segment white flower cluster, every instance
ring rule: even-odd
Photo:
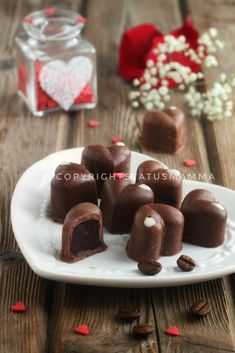
[[[211,28],[201,36],[198,40],[198,46],[197,51],[196,51],[191,48],[187,50],[184,54],[185,56],[189,56],[191,60],[197,63],[197,64],[201,64],[204,62],[206,67],[218,66],[217,58],[213,55],[218,51],[216,50],[221,49],[224,47],[224,43],[217,38],[218,34],[217,29],[213,28]]]
[[[164,38],[164,42],[159,44],[159,46],[155,49],[154,50],[154,54],[164,53],[168,53],[181,52],[186,50],[189,48],[189,44],[186,41],[186,40],[185,36],[182,35],[178,37],[177,38],[171,35],[166,35]]]
[[[187,94],[185,96],[186,101],[191,110],[191,116],[200,117],[206,116],[209,121],[217,120],[221,120],[224,118],[229,118],[232,114],[233,106],[233,102],[231,99],[232,88],[235,87],[235,77],[229,77],[225,74],[221,74],[219,81],[214,83],[211,89],[203,93],[198,92],[195,87],[190,87]]]
[[[230,97],[232,91],[232,87],[235,87],[235,78],[229,79],[226,75],[222,74],[219,82],[215,82],[212,88],[204,93],[198,92],[195,87],[198,81],[204,77],[203,72],[194,73],[189,66],[186,66],[177,61],[172,60],[172,53],[178,53],[178,55],[187,57],[196,64],[201,65],[204,63],[206,67],[210,67],[218,65],[217,60],[214,55],[218,49],[223,48],[224,44],[217,38],[218,34],[216,28],[211,28],[198,39],[198,46],[197,50],[192,49],[187,42],[186,37],[182,35],[176,38],[171,35],[164,36],[164,42],[159,44],[153,51],[154,57],[148,60],[142,78],[133,80],[133,86],[136,88],[130,92],[129,97],[133,108],[138,108],[141,104],[146,110],[158,109],[163,110],[171,98],[169,85],[173,82],[178,89],[187,91],[186,96],[186,100],[191,110],[192,115],[198,117],[204,115],[210,120],[220,119],[224,117],[228,117],[232,115],[233,104]]]

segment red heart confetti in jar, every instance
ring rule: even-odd
[[[23,97],[33,114],[37,116],[42,116],[51,111],[63,110],[68,111],[72,111],[82,109],[91,109],[95,107],[97,103],[96,50],[94,46],[80,35],[86,21],[82,16],[74,12],[57,8],[47,8],[40,11],[33,12],[25,17],[23,24],[24,31],[16,38],[17,50],[18,84],[18,92]]]

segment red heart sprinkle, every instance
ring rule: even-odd
[[[126,174],[122,172],[115,172],[116,173],[113,173],[114,178],[115,176],[115,180],[121,180],[125,178]]]
[[[87,127],[94,128],[99,127],[99,122],[97,120],[91,119],[90,119],[87,124],[89,126]]]
[[[80,16],[77,20],[76,22],[79,24],[82,23],[86,23],[87,21],[88,20],[84,17]]]
[[[196,163],[196,161],[192,159],[186,159],[188,160],[184,160],[184,162],[183,162],[186,167],[193,167]]]
[[[24,18],[23,22],[26,23],[32,23],[33,22],[32,18],[28,17]]]
[[[42,11],[45,13],[50,16],[51,14],[52,16],[55,12],[55,8],[51,7],[47,7],[49,8],[46,8]]]
[[[11,311],[16,312],[23,312],[27,309],[26,308],[23,302],[19,302],[15,303],[15,304],[11,306]]]
[[[173,336],[178,336],[180,335],[180,331],[178,327],[176,326],[171,326],[173,327],[168,327],[165,331],[166,334]]]
[[[88,325],[78,325],[74,330],[75,333],[86,336],[87,335],[90,333],[89,330],[89,329]]]
[[[114,144],[120,142],[121,142],[124,140],[120,137],[114,137],[113,136],[112,141]]]

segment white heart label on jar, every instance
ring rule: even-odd
[[[39,77],[40,84],[42,89],[61,106],[64,110],[68,110],[73,104],[75,100],[81,93],[87,84],[90,80],[92,75],[92,63],[90,59],[83,56],[79,56],[74,58],[67,63],[60,60],[51,61],[45,64],[42,68]]]

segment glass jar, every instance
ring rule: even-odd
[[[81,31],[86,21],[83,17],[72,11],[54,8],[49,8],[34,12],[25,17],[23,21],[24,32],[16,38],[17,50],[18,88],[19,94],[23,97],[33,114],[37,116],[41,116],[49,112],[62,109],[66,111],[84,109],[91,109],[95,107],[97,103],[96,50],[94,46],[81,36]]]

